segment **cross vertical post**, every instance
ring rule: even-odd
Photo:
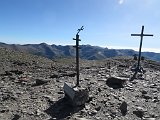
[[[141,34],[131,34],[131,36],[140,36],[141,37],[140,42],[139,53],[138,60],[138,64],[136,69],[136,73],[137,72],[141,71],[140,65],[141,55],[141,50],[142,46],[143,36],[154,36],[150,34],[143,34],[144,32],[144,26],[142,26]]]
[[[81,41],[79,38],[79,32],[84,29],[83,26],[79,29],[78,30],[78,31],[76,35],[76,39],[74,38],[72,39],[77,41],[76,42],[76,46],[74,46],[76,49],[76,67],[77,77],[77,81],[76,86],[79,86],[79,41]]]
[[[89,99],[89,93],[88,89],[84,88],[80,86],[79,85],[79,41],[82,41],[79,38],[79,32],[84,29],[83,26],[79,29],[78,30],[78,31],[76,35],[76,38],[73,38],[73,40],[76,40],[76,46],[74,46],[76,49],[76,67],[77,77],[77,81],[76,86],[74,85],[73,87],[71,84],[67,84],[65,81],[64,86],[64,92],[67,97],[65,98],[69,98],[70,103],[69,101],[70,104],[71,102],[71,105],[75,107],[84,105]]]

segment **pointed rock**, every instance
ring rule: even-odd
[[[120,109],[123,116],[125,116],[127,112],[127,104],[124,100],[124,103],[123,101],[119,108]]]
[[[137,107],[137,108],[134,112],[133,110],[133,115],[134,113],[137,117],[142,118],[143,118],[144,115],[144,111],[145,112],[143,108],[139,107]]]

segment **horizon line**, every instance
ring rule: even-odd
[[[116,50],[121,49],[128,49],[133,50],[138,52],[139,50],[139,48],[138,47],[134,47],[122,46],[114,46],[110,45],[106,46],[97,45],[85,44],[81,44],[83,45],[87,45],[96,46],[104,48],[113,49],[118,49]],[[160,53],[160,48],[148,48],[142,47],[142,52],[151,52]],[[32,44],[40,44],[44,43],[50,45],[58,45],[65,46],[69,45],[70,46],[74,44],[55,44],[57,43],[53,44],[55,43],[52,44],[44,42],[39,42],[41,43],[24,43],[26,44],[17,43],[17,45],[23,45]],[[12,45],[10,44],[15,44],[16,45],[15,43],[10,43],[0,42],[1,43],[8,44]]]

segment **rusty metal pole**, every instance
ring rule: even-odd
[[[77,77],[77,81],[76,86],[79,86],[79,47],[80,49],[79,45],[79,41],[82,41],[79,39],[79,35],[78,35],[80,31],[84,29],[83,26],[79,29],[78,30],[78,31],[76,35],[76,39],[73,38],[73,40],[76,40],[76,46],[73,47],[76,47],[76,67]]]
[[[76,86],[79,86],[79,41],[82,41],[79,39],[79,35],[77,33],[76,36],[76,67],[77,77],[77,81]]]
[[[139,52],[138,62],[137,69],[140,70],[140,65],[141,55],[141,51],[143,38],[144,26],[142,26],[141,37],[140,43]]]
[[[76,64],[77,68],[76,66],[77,72],[77,82],[76,86],[79,86],[79,43],[80,39],[79,41],[79,35],[77,33],[76,37],[77,41],[76,42]]]

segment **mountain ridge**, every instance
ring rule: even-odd
[[[41,56],[46,57],[50,59],[52,59],[62,57],[74,57],[75,55],[75,49],[73,46],[69,45],[64,45],[66,46],[60,45],[54,45],[56,44],[49,45],[45,43],[35,44],[26,44],[22,45],[18,44],[8,44],[0,42],[0,47],[8,48],[9,49],[24,52],[32,54]],[[80,55],[81,59],[94,60],[99,60],[112,57],[121,56],[133,56],[134,54],[138,54],[138,52],[131,49],[113,49],[103,48],[98,46],[86,45],[80,45]],[[160,61],[160,53],[150,52],[142,52],[142,56],[143,56],[148,59],[159,61]]]

